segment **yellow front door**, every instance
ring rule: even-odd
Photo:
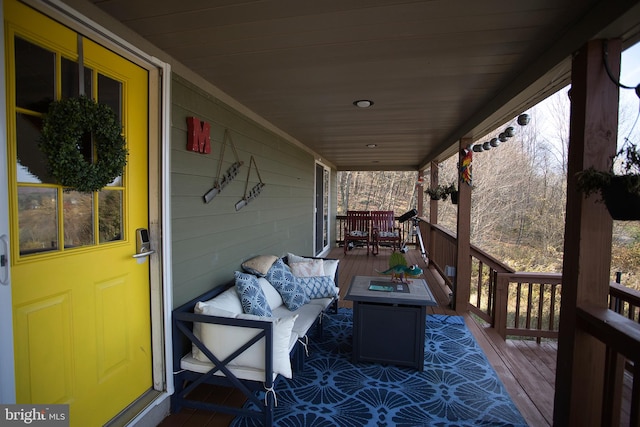
[[[149,263],[146,258],[132,258],[136,251],[136,230],[148,228],[148,76],[146,71],[85,37],[14,0],[4,0],[7,76],[8,168],[9,174],[13,301],[17,402],[38,404],[69,403],[71,426],[102,426],[152,387]],[[45,156],[38,147],[43,118],[51,101],[84,94],[112,108],[120,118],[128,152],[127,163],[122,175],[98,192],[84,193],[60,186],[50,173]],[[101,156],[90,135],[85,135],[77,144],[89,164]]]

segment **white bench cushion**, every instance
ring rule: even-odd
[[[319,298],[310,300],[309,304],[321,306],[323,310],[325,309],[333,302],[334,298],[328,297],[326,298]],[[336,292],[339,292],[339,288],[337,286],[336,288]]]
[[[180,365],[181,369],[199,373],[207,373],[213,368],[213,364],[209,361],[203,362],[194,358],[191,352],[181,358]],[[266,380],[264,370],[257,369],[248,367],[228,366],[228,368],[233,374],[235,376],[240,379],[264,382]],[[214,375],[221,376],[225,376],[222,371],[217,371]],[[276,380],[277,374],[274,372],[272,380]],[[296,334],[293,340],[293,345],[298,338]]]
[[[298,316],[294,323],[292,331],[301,337],[306,335],[308,331],[320,314],[320,312],[324,309],[322,306],[315,304],[305,304],[305,305],[292,312],[284,305],[275,309],[273,312],[273,317],[279,317],[290,316],[292,313]]]
[[[266,297],[268,303],[272,311],[277,308],[283,305],[283,300],[279,292],[263,277],[258,279],[258,280]]]
[[[199,311],[205,315],[273,322],[273,371],[288,378],[292,378],[292,372],[289,354],[292,347],[292,330],[298,315],[294,314],[278,318],[261,317],[247,314],[237,314],[209,305],[201,305]],[[204,344],[217,358],[221,360],[227,357],[252,338],[258,334],[259,330],[251,328],[205,323],[200,323],[201,340]],[[257,369],[264,371],[265,338],[262,338],[229,363],[229,366]],[[193,354],[194,359],[207,363],[208,358],[200,351],[198,355]]]
[[[202,308],[205,306],[216,307],[232,313],[240,314],[243,313],[242,305],[237,293],[235,286],[228,289],[210,300],[198,302],[194,309],[194,314],[202,314]],[[194,357],[198,359],[205,359],[198,347],[192,344],[192,352]],[[201,338],[201,323],[194,323],[193,328],[193,332],[196,337]]]

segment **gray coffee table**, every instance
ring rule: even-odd
[[[402,289],[397,288],[398,284],[383,276],[354,276],[344,300],[353,301],[353,362],[372,362],[414,367],[419,371],[423,371],[425,338],[426,307],[438,305],[425,280],[412,278],[410,284],[401,284]],[[369,290],[372,281],[377,289],[388,289],[390,285],[394,291],[376,290]]]

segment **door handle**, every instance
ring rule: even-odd
[[[9,250],[8,239],[6,235],[0,235],[0,241],[2,244],[2,248],[0,252],[0,269],[2,269],[2,273],[0,276],[0,285],[9,285]]]
[[[143,228],[138,228],[136,231],[136,252],[133,256],[133,258],[141,258],[149,256],[156,251],[151,248],[148,230]]]
[[[143,252],[134,254],[133,257],[134,258],[141,258],[149,256],[154,253],[155,253],[155,250],[150,250]]]

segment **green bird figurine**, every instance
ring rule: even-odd
[[[416,265],[408,266],[399,264],[393,266],[386,270],[381,272],[379,271],[376,272],[380,274],[391,275],[391,282],[410,283],[409,277],[416,277],[422,274],[424,272]]]

